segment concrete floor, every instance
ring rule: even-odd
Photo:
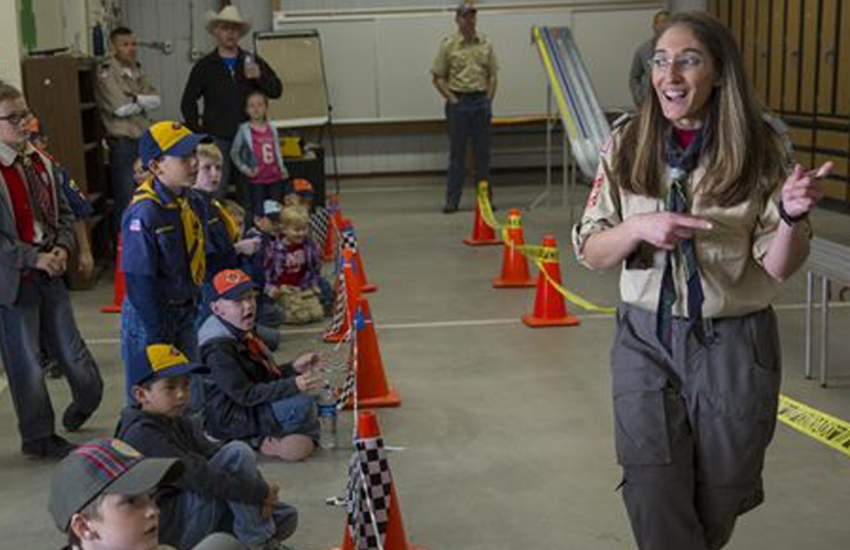
[[[403,407],[378,413],[387,444],[406,449],[389,455],[409,541],[432,550],[480,550],[526,548],[617,550],[635,548],[619,495],[614,491],[621,474],[614,460],[608,359],[612,335],[612,317],[573,310],[583,320],[580,328],[526,329],[518,318],[530,308],[534,290],[493,290],[489,284],[500,268],[499,248],[473,249],[460,244],[472,225],[470,209],[448,217],[440,213],[442,191],[438,177],[373,181],[343,181],[342,210],[355,221],[369,279],[380,287],[370,298],[388,378],[401,392]],[[767,503],[742,518],[729,549],[830,550],[846,548],[850,527],[850,458],[780,424],[765,467]],[[51,464],[22,458],[8,391],[0,397],[0,548],[56,548],[62,542],[45,511]],[[283,486],[282,495],[301,510],[301,526],[290,543],[299,549],[320,550],[341,543],[345,512],[324,505],[324,498],[344,492],[349,448],[321,453],[299,465],[263,462],[263,473]],[[784,393],[843,419],[850,419],[850,341],[838,337],[850,328],[850,310],[836,308],[832,316],[832,387],[825,389],[803,378],[803,277],[797,275],[784,286],[778,308],[785,360]],[[71,437],[75,442],[111,433],[120,406],[123,386],[117,343],[119,317],[99,315],[97,307],[111,300],[111,283],[104,280],[96,290],[73,294],[78,321],[103,372],[107,387],[104,403],[85,431]],[[591,300],[612,306],[616,300],[616,273],[591,273],[577,266],[566,248],[569,225],[567,210],[552,208],[524,212],[526,242],[538,243],[544,231],[553,231],[561,244],[564,285]],[[819,235],[850,242],[850,217],[819,211],[815,217]],[[527,206],[543,187],[510,185],[496,188],[500,208]],[[317,333],[284,333],[284,357],[319,346]],[[60,412],[69,398],[64,383],[50,381],[55,403]],[[342,434],[351,428],[350,412],[341,417]],[[467,192],[465,202],[470,205],[474,194]]]

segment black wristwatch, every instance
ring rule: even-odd
[[[790,226],[792,226],[796,223],[807,218],[808,216],[808,212],[795,216],[791,216],[785,209],[781,199],[779,202],[779,213],[781,218],[784,222]]]

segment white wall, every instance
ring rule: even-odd
[[[3,38],[3,45],[0,49],[0,79],[21,88],[22,79],[20,63],[21,54],[20,35],[18,26],[19,20],[16,0],[0,0],[0,34]]]
[[[191,66],[190,51],[207,52],[214,44],[204,29],[204,13],[220,5],[219,0],[120,0],[123,11],[122,23],[132,27],[142,41],[171,40],[174,44],[174,51],[170,56],[146,47],[141,50],[140,59],[151,79],[162,93],[163,107],[155,114],[159,118],[180,118],[179,101]],[[444,170],[447,162],[446,138],[439,126],[429,131],[415,130],[407,132],[396,129],[391,133],[384,132],[378,127],[353,134],[349,131],[337,140],[338,162],[342,174],[389,173]],[[545,135],[527,133],[523,135],[498,135],[493,139],[493,167],[542,166]],[[458,0],[311,0],[280,0],[284,10],[305,10],[318,11],[351,8],[440,7],[452,8]],[[271,9],[269,0],[235,0],[236,4],[244,15],[251,17],[256,31],[271,30]],[[641,7],[661,3],[636,0],[622,0],[613,5],[610,1],[599,0],[598,4],[608,4],[614,9]],[[608,63],[605,52],[598,55],[583,54],[587,61]],[[482,0],[480,5],[503,4],[524,4],[516,0]],[[554,3],[544,0],[527,3],[536,5]],[[597,2],[579,2],[587,8]],[[646,20],[647,33],[650,27],[651,13]],[[555,3],[576,5],[572,0]],[[190,36],[189,27],[190,18],[194,29]],[[628,78],[624,72],[623,83]]]

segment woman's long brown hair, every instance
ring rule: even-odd
[[[783,180],[785,152],[781,141],[763,120],[763,111],[745,74],[740,54],[731,33],[718,20],[703,12],[685,12],[674,15],[665,29],[680,25],[689,29],[712,57],[719,79],[719,86],[714,89],[708,101],[705,124],[706,140],[703,152],[707,176],[699,183],[700,191],[713,203],[724,207],[736,205],[758,193],[768,194]],[[654,90],[650,90],[635,118],[627,123],[615,150],[610,174],[614,182],[627,192],[660,198],[662,180],[666,164],[664,158],[665,136],[671,123],[665,118]]]

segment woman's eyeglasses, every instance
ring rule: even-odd
[[[702,57],[694,54],[681,56],[673,58],[659,54],[651,58],[649,62],[652,69],[657,70],[664,73],[672,67],[677,71],[682,72],[692,70],[700,66],[704,61]]]

